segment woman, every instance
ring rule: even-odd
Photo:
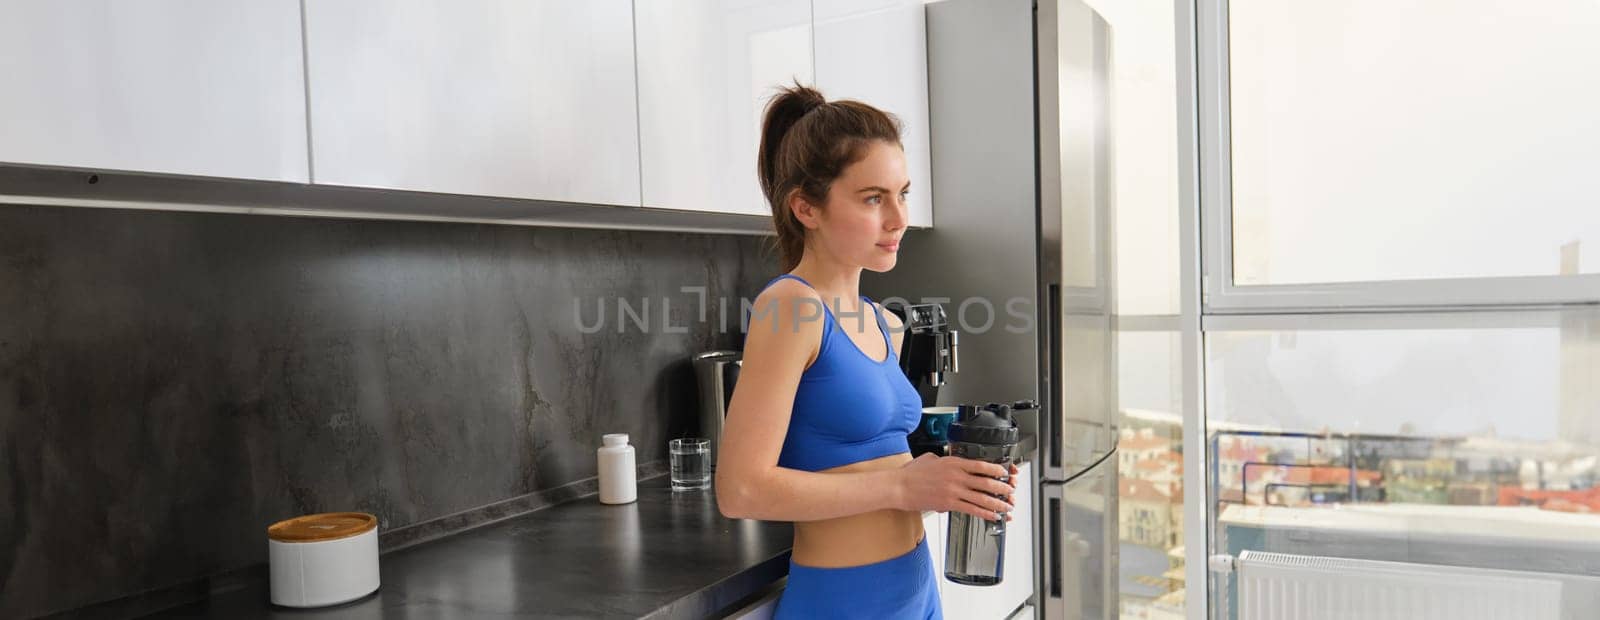
[[[887,271],[893,268],[907,217],[905,199],[910,189],[897,121],[882,111],[856,101],[827,101],[816,90],[799,86],[782,90],[766,107],[757,172],[773,214],[784,272],[759,293],[752,308],[741,370],[720,441],[715,485],[719,510],[727,517],[795,522],[790,576],[776,612],[779,618],[942,618],[920,511],[960,511],[990,520],[1009,512],[1013,486],[998,480],[1008,469],[992,463],[927,454],[912,460],[906,437],[920,422],[920,397],[897,366],[901,338],[899,319],[858,294],[861,270]]]

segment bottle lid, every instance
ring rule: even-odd
[[[312,542],[344,538],[364,533],[377,527],[377,518],[371,514],[350,512],[337,512],[307,515],[284,520],[269,526],[267,532],[270,539],[285,542]]]
[[[625,433],[615,433],[613,434],[606,434],[602,436],[602,440],[603,446],[611,447],[612,446],[623,446],[628,444],[629,435]]]
[[[1018,443],[1020,432],[1015,422],[1011,417],[1009,405],[992,403],[976,410],[963,410],[962,418],[951,424],[948,433],[949,441],[996,445],[1010,445]]]

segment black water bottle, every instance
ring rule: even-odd
[[[997,585],[1003,578],[1004,546],[1006,527],[1005,514],[997,520],[986,520],[953,510],[950,514],[946,550],[946,578],[955,582],[970,585]],[[949,428],[950,456],[973,459],[1008,466],[1014,449],[1019,439],[1019,430],[1007,405],[991,403],[980,408],[963,406],[957,419]],[[998,479],[1009,482],[1009,474]]]

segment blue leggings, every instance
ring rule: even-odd
[[[787,585],[781,596],[774,616],[776,620],[807,618],[860,618],[869,619],[942,620],[937,579],[925,537],[916,547],[901,556],[866,565],[838,568],[808,567],[791,562]]]

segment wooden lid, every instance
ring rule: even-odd
[[[339,539],[358,535],[377,528],[377,518],[371,514],[352,512],[336,512],[307,515],[281,521],[268,527],[267,532],[270,539],[285,542],[312,542]]]

